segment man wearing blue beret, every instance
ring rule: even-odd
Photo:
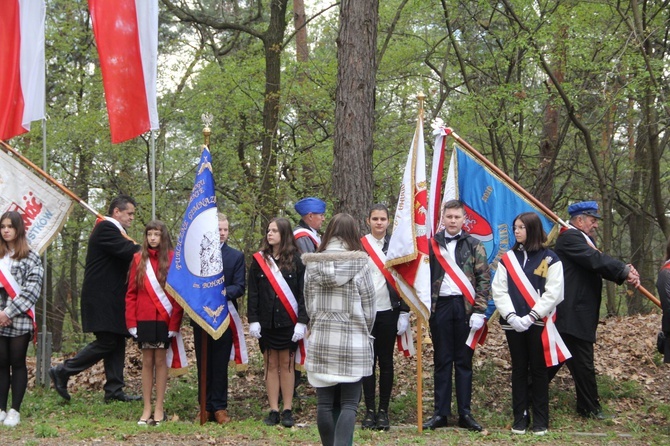
[[[298,225],[294,230],[294,236],[298,247],[301,253],[311,253],[316,251],[320,243],[320,238],[318,231],[322,226],[325,220],[326,203],[322,200],[312,197],[307,197],[298,201],[294,207],[296,211],[302,217]]]
[[[594,348],[602,298],[602,278],[622,285],[624,281],[636,287],[640,284],[639,274],[632,265],[626,264],[603,253],[597,249],[594,241],[601,217],[598,205],[595,201],[585,201],[572,204],[567,208],[570,215],[569,228],[563,230],[559,236],[554,250],[559,257],[563,265],[565,288],[564,300],[557,308],[556,326],[573,357],[566,362],[575,384],[577,404],[577,412],[583,416],[601,420],[608,418],[603,412],[599,399],[594,364]],[[561,365],[549,370],[550,379],[554,377]]]

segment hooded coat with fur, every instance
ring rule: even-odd
[[[305,302],[310,321],[311,332],[305,366],[308,373],[318,374],[320,381],[347,382],[373,374],[373,347],[371,333],[376,313],[375,296],[374,287],[368,264],[368,255],[361,251],[347,251],[338,238],[333,238],[324,252],[303,254],[302,259],[306,267],[305,274]]]

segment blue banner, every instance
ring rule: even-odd
[[[194,321],[215,339],[220,338],[229,325],[229,318],[218,229],[218,221],[214,181],[212,171],[211,154],[205,146],[197,169],[195,181],[186,211],[181,225],[172,263],[167,276],[167,289]]]
[[[464,225],[464,229],[483,243],[486,249],[489,264],[496,263],[492,266],[497,267],[497,262],[507,250],[514,246],[513,219],[519,214],[525,212],[533,212],[539,215],[545,230],[548,236],[556,226],[553,220],[514,189],[468,152],[456,144],[452,158],[452,162],[455,158],[456,196],[466,205],[466,221]]]

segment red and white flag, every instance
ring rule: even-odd
[[[396,280],[400,294],[414,312],[427,323],[430,316],[431,301],[430,290],[430,270],[428,248],[427,225],[427,191],[425,153],[422,118],[419,117],[404,173],[394,220],[393,232],[389,242],[385,265],[387,269],[391,271]]]
[[[100,62],[109,118],[112,143],[119,143],[135,137],[145,132],[159,128],[156,94],[158,39],[158,0],[88,0]]]
[[[45,33],[45,0],[5,0],[1,2],[0,25],[0,140],[6,140],[29,131],[31,122],[45,117],[45,55],[44,51]]]

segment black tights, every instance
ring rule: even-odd
[[[12,398],[12,409],[19,411],[27,386],[28,378],[26,362],[27,349],[31,338],[31,332],[17,337],[10,337],[0,336],[0,409],[6,410],[10,386],[11,384]]]

